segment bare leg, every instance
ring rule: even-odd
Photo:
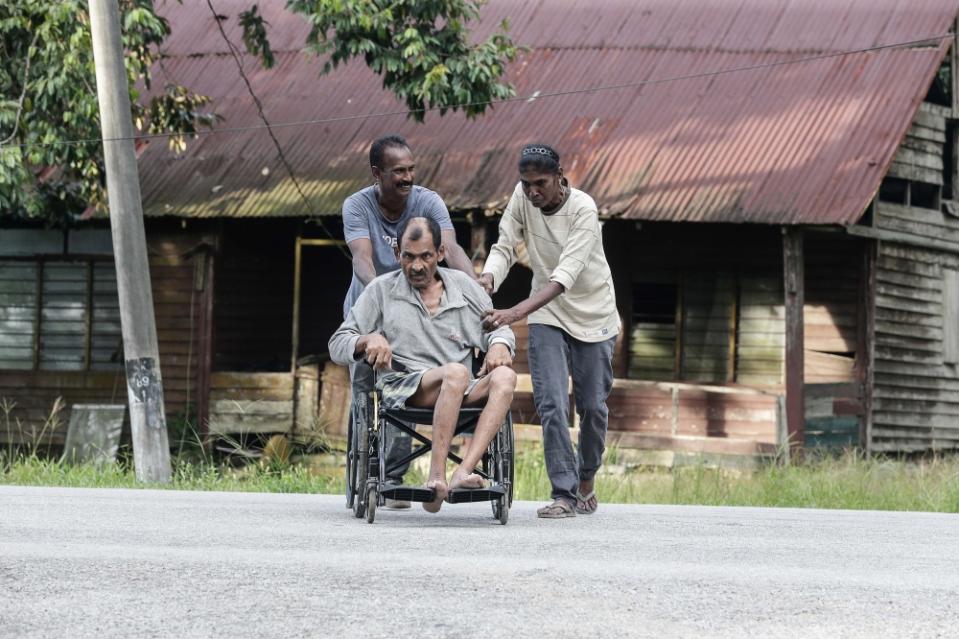
[[[446,480],[446,461],[464,394],[469,382],[469,371],[461,364],[448,364],[443,366],[429,370],[422,376],[419,388],[409,401],[410,405],[418,407],[433,408],[434,412],[433,425],[433,435],[429,477],[426,486],[436,491],[436,500],[422,504],[424,509],[432,513],[438,512],[449,490]]]
[[[516,383],[516,374],[512,369],[505,367],[498,367],[480,381],[466,399],[465,404],[470,405],[481,403],[485,398],[486,404],[477,422],[474,434],[461,464],[454,470],[449,488],[483,488],[486,484],[485,480],[473,471],[502,425],[511,403]]]

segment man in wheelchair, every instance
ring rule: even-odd
[[[437,266],[444,258],[440,227],[432,218],[417,217],[410,219],[398,229],[397,253],[401,269],[376,277],[363,291],[340,328],[330,337],[329,348],[332,359],[343,366],[364,359],[377,371],[376,387],[386,408],[424,408],[433,409],[433,432],[429,477],[426,487],[434,492],[434,501],[422,503],[427,512],[437,512],[452,489],[483,489],[487,482],[474,470],[506,418],[516,384],[516,375],[511,367],[516,338],[508,326],[498,327],[486,334],[482,326],[483,313],[493,307],[484,289],[466,274]],[[446,482],[446,461],[461,407],[484,406],[463,459]],[[472,358],[476,347],[487,353],[477,378],[472,375]]]

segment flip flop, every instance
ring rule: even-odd
[[[589,500],[595,498],[595,490],[583,496],[578,490],[576,493],[576,499],[575,512],[584,515],[589,515],[594,513],[598,508],[598,500],[596,506],[590,507],[589,504]]]
[[[543,507],[537,510],[537,517],[542,518],[555,519],[571,517],[575,517],[576,513],[571,505],[563,499],[557,499],[551,504]]]

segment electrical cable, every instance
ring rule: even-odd
[[[265,127],[276,149],[278,157],[290,178],[297,193],[305,204],[308,214],[317,224],[329,239],[337,239],[326,227],[320,214],[316,212],[301,186],[287,158],[279,141],[273,133],[273,128],[265,114],[261,100],[255,92],[249,79],[244,72],[239,50],[229,39],[223,27],[211,0],[207,0],[207,4],[217,25],[222,38],[227,45],[234,60],[240,75],[256,107],[258,115]],[[337,248],[346,259],[352,261],[352,256],[342,245],[337,244]]]

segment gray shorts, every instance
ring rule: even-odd
[[[384,374],[378,375],[376,385],[381,394],[381,400],[385,408],[394,409],[407,409],[406,401],[415,394],[419,387],[422,376],[427,371],[405,372],[390,371]],[[469,382],[463,396],[470,395],[480,378],[474,378]]]

